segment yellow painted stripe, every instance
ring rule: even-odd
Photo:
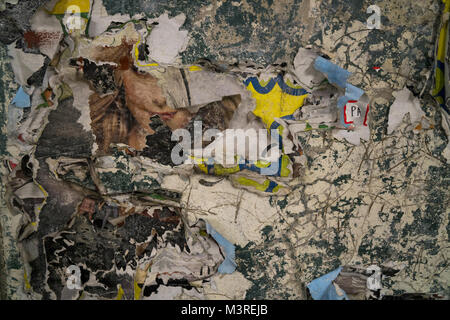
[[[43,207],[46,203],[47,197],[48,197],[48,193],[46,191],[40,184],[35,181],[34,182],[42,192],[44,195],[44,200],[37,208],[36,218],[38,218],[41,211]],[[34,226],[33,227],[37,228],[37,224],[36,222],[32,222],[30,223]]]

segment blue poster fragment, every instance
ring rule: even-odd
[[[333,284],[333,282],[340,273],[343,267],[339,267],[339,268],[312,281],[307,285],[311,295],[314,300],[349,300],[346,294],[340,295],[336,292],[336,288]]]
[[[235,255],[235,246],[226,239],[220,234],[206,221],[206,227],[207,233],[213,237],[216,242],[224,249],[225,253],[225,259],[219,267],[218,270],[219,273],[229,274],[234,272],[236,268]]]

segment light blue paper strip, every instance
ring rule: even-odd
[[[315,69],[321,72],[326,75],[329,82],[338,86],[345,89],[347,85],[347,79],[352,74],[348,71],[331,62],[331,61],[319,56],[316,59],[314,65]]]
[[[26,94],[22,87],[20,87],[11,103],[15,105],[16,107],[21,108],[25,108],[30,107],[31,104],[30,97],[27,93]]]
[[[307,285],[311,295],[314,300],[349,300],[345,293],[341,296],[337,294],[335,287],[332,282],[334,281],[341,271],[343,267],[339,267],[339,268],[312,281]]]
[[[225,252],[225,259],[219,267],[218,269],[219,273],[224,273],[229,274],[234,272],[236,268],[235,257],[235,246],[226,239],[220,234],[206,221],[206,227],[207,233],[211,235],[224,250]]]

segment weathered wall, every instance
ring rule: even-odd
[[[261,218],[255,210],[268,211],[271,217],[256,221],[256,235],[235,237],[243,240],[237,249],[238,271],[252,283],[245,298],[305,298],[304,284],[342,264],[367,264],[391,261],[405,264],[405,269],[386,284],[396,293],[448,291],[450,278],[448,262],[450,168],[441,155],[448,139],[440,126],[440,114],[428,92],[432,83],[426,79],[432,70],[440,1],[435,0],[413,1],[399,0],[345,1],[329,0],[195,1],[129,0],[125,1],[103,0],[108,13],[144,13],[154,18],[168,10],[170,17],[183,12],[187,17],[184,27],[191,37],[188,48],[182,55],[184,63],[191,63],[201,58],[222,60],[229,63],[246,60],[262,64],[292,62],[299,47],[309,45],[326,54],[336,63],[354,73],[352,83],[364,89],[371,98],[371,141],[355,146],[335,140],[325,134],[308,133],[303,138],[310,165],[296,182],[295,192],[288,196],[261,200],[261,207],[239,210],[238,194],[223,195],[222,200],[225,204],[221,210],[211,209],[215,215],[231,213],[236,219],[223,218],[229,228],[240,229],[244,220]],[[414,134],[406,129],[406,124],[389,137],[386,133],[387,115],[393,100],[392,92],[406,86],[417,95],[425,88],[421,101],[422,108],[436,124],[433,129]],[[5,110],[17,86],[11,83],[12,78],[4,47],[1,47],[1,64],[0,96],[3,124],[5,120]],[[382,10],[382,30],[367,30],[364,25],[367,18],[366,7],[376,3]],[[204,196],[213,196],[215,192],[203,187],[195,187],[192,196],[200,204]],[[9,27],[0,16],[1,33]],[[0,152],[5,153],[3,137]],[[379,72],[373,70],[374,65],[382,68]],[[12,269],[20,266],[8,265]]]

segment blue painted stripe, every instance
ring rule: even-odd
[[[247,88],[251,82],[253,86],[256,91],[261,94],[266,94],[270,92],[272,90],[276,83],[276,81],[273,77],[265,87],[261,86],[257,77],[253,77],[246,79],[244,82],[244,83]]]

